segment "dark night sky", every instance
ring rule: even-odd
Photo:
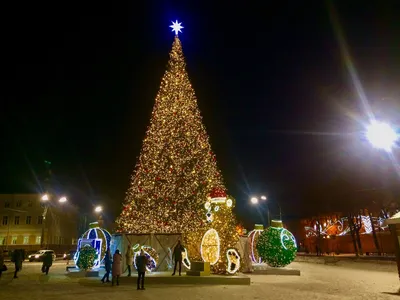
[[[52,6],[36,3],[5,8],[2,19],[3,79],[1,118],[1,192],[22,192],[39,190],[37,180],[44,177],[44,159],[52,161],[58,189],[69,195],[72,201],[87,210],[92,202],[104,204],[110,221],[117,215],[138,155],[174,36],[168,27],[171,20],[179,19],[184,27],[181,37],[190,76],[211,141],[229,190],[237,198],[239,217],[247,223],[259,222],[261,218],[248,203],[249,194],[268,193],[272,201],[279,201],[286,217],[305,215],[324,209],[336,209],[337,199],[347,199],[350,192],[362,188],[388,186],[398,180],[385,155],[373,149],[357,135],[344,134],[362,130],[361,122],[367,120],[346,68],[330,16],[333,8],[325,1],[288,1],[273,6],[228,2],[224,5],[205,1],[187,1],[191,5],[168,1],[144,1],[146,5],[135,4],[129,3],[92,5],[54,2]],[[400,10],[392,4],[397,1],[336,1],[335,8],[364,91],[373,107],[386,112],[394,121],[400,100]],[[337,135],[322,135],[315,132],[345,133]]]

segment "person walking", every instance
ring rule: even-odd
[[[128,277],[132,276],[131,275],[131,267],[133,263],[133,259],[134,253],[131,245],[129,244],[126,254],[126,261],[128,272]]]
[[[18,278],[17,274],[22,268],[22,263],[24,259],[23,256],[23,251],[19,249],[17,249],[13,251],[12,258],[12,262],[14,262],[15,268],[14,277],[12,278]]]
[[[113,254],[112,271],[112,286],[114,286],[116,280],[117,287],[119,284],[119,277],[120,277],[122,272],[121,269],[122,261],[122,257],[119,250],[117,249],[115,252],[114,256]]]
[[[105,270],[106,272],[103,277],[101,281],[104,283],[107,282],[107,283],[110,282],[109,277],[111,271],[112,263],[110,251],[109,247],[106,252],[104,260],[105,266]]]
[[[144,280],[145,276],[146,268],[148,262],[143,249],[141,249],[140,254],[141,255],[137,256],[136,263],[136,265],[138,273],[137,286],[137,290],[145,290],[144,285]]]
[[[49,270],[52,265],[53,259],[53,257],[51,253],[50,252],[46,252],[43,257],[42,273],[46,273],[44,274],[48,275]]]
[[[176,271],[177,265],[179,262],[179,276],[181,276],[182,260],[182,252],[184,251],[184,247],[181,244],[180,240],[178,240],[178,242],[174,249],[173,256],[174,254],[175,263],[174,270],[172,276],[174,276]]]

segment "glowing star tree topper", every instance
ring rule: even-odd
[[[173,29],[171,30],[175,32],[175,35],[178,35],[178,33],[181,33],[183,28],[185,27],[181,26],[182,22],[178,23],[177,19],[174,23],[172,20],[172,25],[168,26]]]

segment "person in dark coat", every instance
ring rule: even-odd
[[[104,275],[101,281],[104,283],[107,282],[110,282],[109,277],[111,271],[112,263],[110,251],[110,249],[108,248],[105,255],[104,261],[106,273]],[[105,280],[106,278],[106,281]]]
[[[45,254],[43,256],[42,273],[46,273],[44,274],[48,275],[49,270],[52,265],[53,259],[53,257],[51,253],[49,252],[45,252]]]
[[[144,280],[146,269],[146,267],[148,262],[143,249],[142,248],[140,254],[136,259],[136,265],[138,273],[137,286],[137,290],[145,290],[144,285]]]
[[[12,257],[12,261],[13,261],[15,265],[15,270],[13,279],[14,278],[18,278],[17,274],[22,268],[22,263],[24,259],[24,251],[21,250],[21,249],[17,249],[13,251]]]
[[[172,275],[173,276],[174,276],[176,271],[177,265],[179,262],[179,276],[181,276],[182,260],[182,252],[184,251],[184,247],[182,246],[180,241],[179,240],[176,246],[175,246],[173,254],[174,256],[175,262],[174,271]]]

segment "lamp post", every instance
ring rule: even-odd
[[[100,205],[99,205],[94,208],[94,213],[98,216],[97,219],[98,223],[100,227],[103,227],[103,222],[102,217],[103,207]]]
[[[267,225],[270,225],[271,220],[270,216],[270,212],[268,202],[268,197],[264,195],[260,196],[260,198],[262,201],[266,203],[267,211]],[[259,201],[258,197],[252,197],[250,200],[253,205],[258,205]],[[279,209],[279,212],[280,220],[282,220],[282,214],[280,204],[276,202],[277,205]]]
[[[43,206],[42,221],[41,243],[41,247],[42,249],[44,245],[44,241],[45,225],[47,212],[49,207],[49,203],[51,198],[49,194],[45,193],[47,194],[43,194],[40,200],[41,200]],[[58,202],[62,204],[67,202],[67,198],[64,196],[63,196],[58,199]]]

